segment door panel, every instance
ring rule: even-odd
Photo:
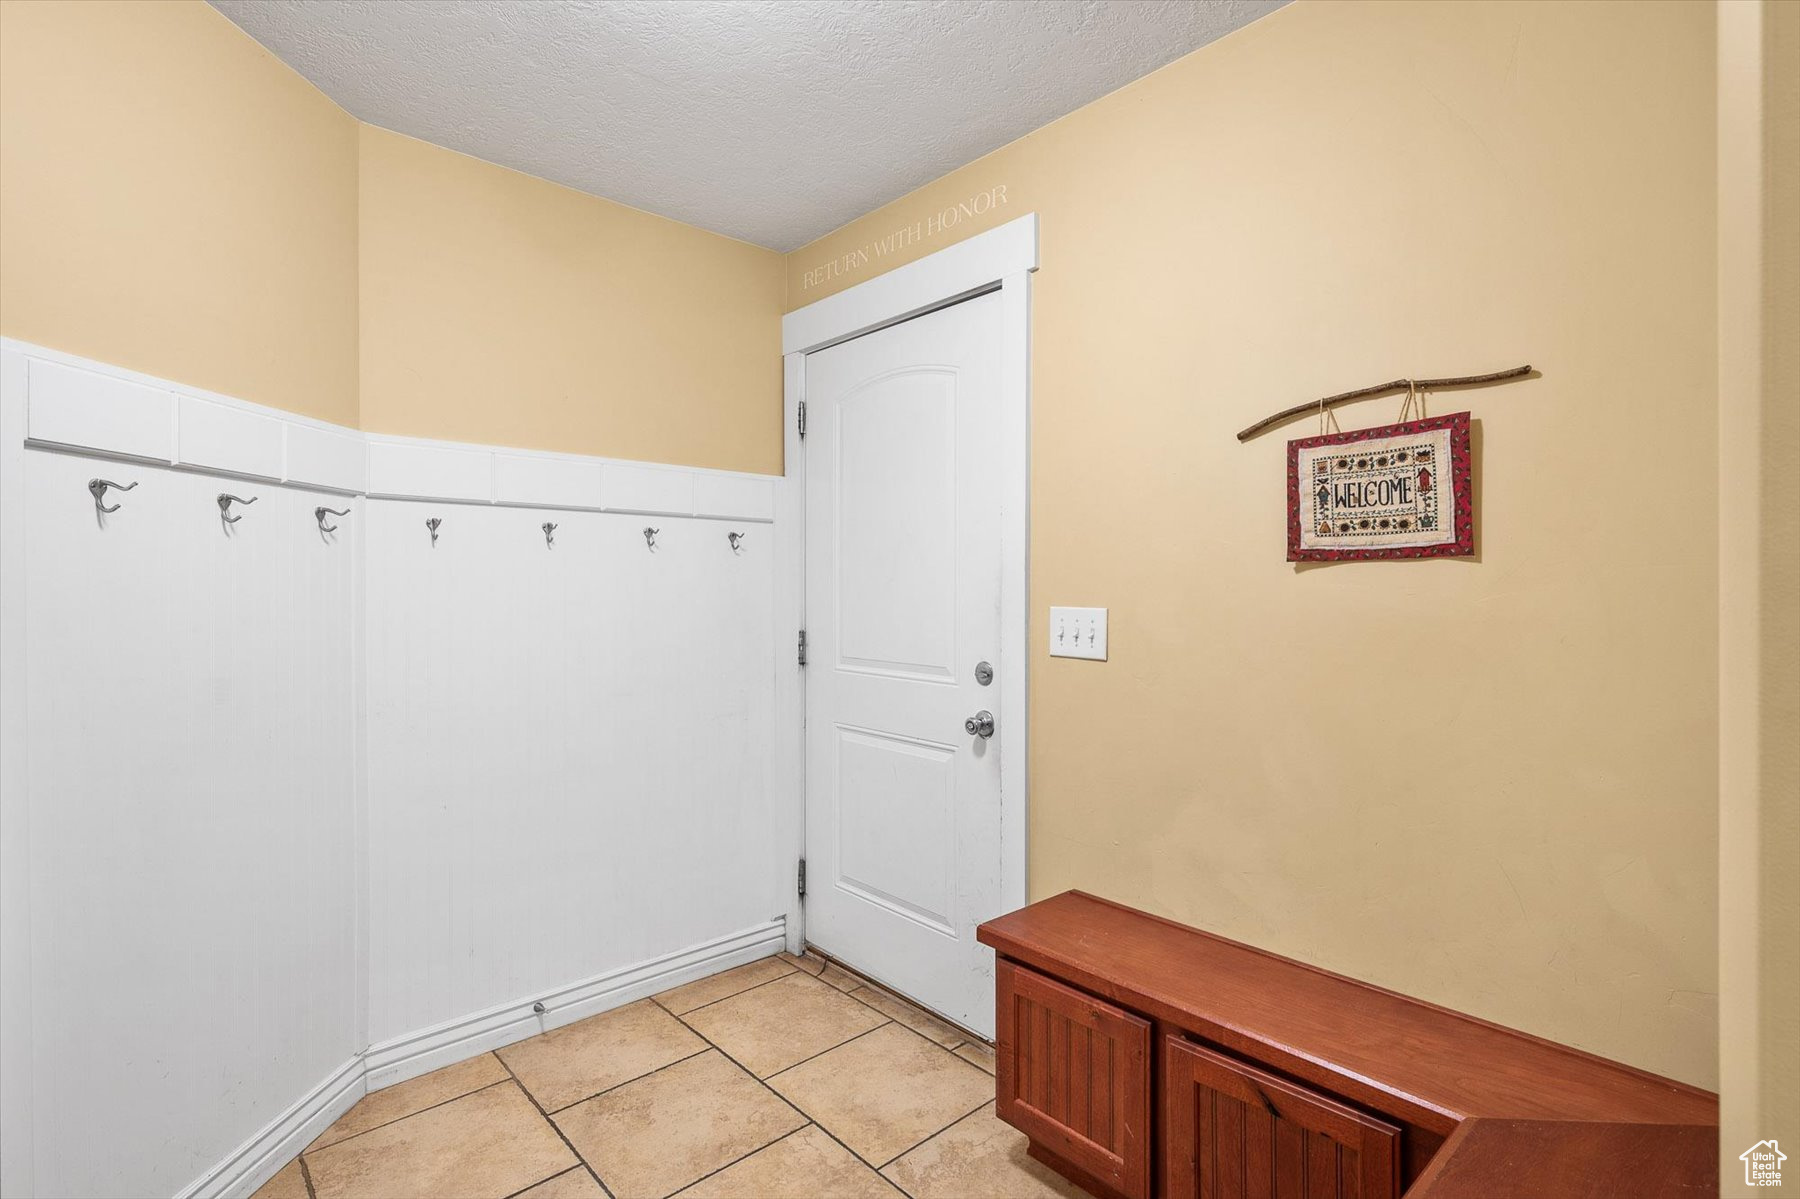
[[[836,551],[838,611],[838,667],[891,676],[948,681],[955,674],[956,622],[956,502],[957,373],[939,368],[905,368],[870,381],[837,403],[836,483],[838,498]]]
[[[974,667],[984,659],[1004,671],[999,654],[999,296],[990,294],[925,315],[806,357],[807,762],[806,766],[807,940],[962,1025],[989,1034],[993,1022],[992,954],[974,940],[975,925],[999,913],[999,738],[1009,735],[997,688],[978,684]],[[994,713],[994,740],[968,734],[963,721],[982,709]]]
[[[936,845],[954,836],[954,754],[943,747],[882,734],[839,727],[837,792],[840,806],[837,879],[840,886],[863,899],[954,937],[952,895],[948,864],[941,854],[895,853],[895,848],[915,838]]]
[[[1164,1199],[1394,1199],[1399,1193],[1399,1128],[1255,1067],[1171,1035],[1165,1038],[1163,1063]]]
[[[1145,1199],[1150,1193],[1150,1024],[1140,1017],[1008,961],[1000,961],[997,968],[997,1114],[1062,1159],[1129,1199]]]

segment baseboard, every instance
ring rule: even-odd
[[[241,1199],[248,1196],[281,1169],[366,1093],[365,1068],[362,1055],[354,1056],[308,1094],[181,1193],[176,1199]]]
[[[786,941],[785,919],[778,918],[705,943],[390,1040],[357,1055],[179,1195],[176,1199],[244,1199],[268,1180],[367,1093],[682,984],[780,952]],[[535,1003],[545,1004],[543,1015],[532,1010]]]
[[[776,953],[785,947],[785,919],[778,918],[718,939],[373,1045],[366,1053],[368,1091],[374,1091],[702,977]],[[538,1002],[547,1009],[540,1016],[532,1008]]]

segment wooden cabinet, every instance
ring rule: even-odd
[[[1149,1199],[1151,1191],[1150,1146],[1150,1025],[1146,1020],[1003,959],[997,963],[997,1106],[1000,1117],[1029,1135],[1034,1153],[1096,1190],[1109,1191],[1126,1199]]]
[[[1399,1193],[1399,1129],[1322,1095],[1171,1034],[1163,1039],[1162,1088],[1164,1199],[1250,1199],[1396,1199]]]
[[[1579,1194],[1588,1199],[1681,1199],[1717,1191],[1717,1097],[1700,1089],[1303,964],[1080,892],[1066,892],[982,924],[977,937],[996,951],[998,1116],[1028,1135],[1030,1154],[1102,1199],[1396,1199],[1530,1199]]]

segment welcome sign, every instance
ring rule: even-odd
[[[1288,442],[1288,561],[1318,561],[1470,555],[1474,552],[1468,412],[1416,421],[1296,440]]]

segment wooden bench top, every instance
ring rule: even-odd
[[[1717,1126],[1719,1101],[1710,1092],[1072,890],[981,925],[978,938],[998,952],[1351,1100],[1449,1135],[1464,1121],[1577,1122],[1605,1125]],[[1483,1132],[1478,1145],[1493,1146],[1498,1126]]]

